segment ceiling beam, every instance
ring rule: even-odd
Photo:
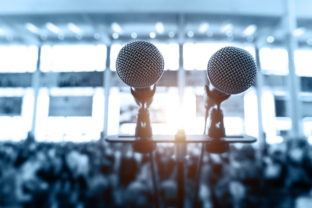
[[[254,0],[185,0],[151,0],[147,1],[139,0],[113,0],[115,1],[107,0],[53,0],[55,1],[47,0],[10,0],[8,1],[0,1],[0,12],[2,15],[35,14],[49,14],[72,13],[148,13],[152,12],[157,13],[211,13],[232,14],[249,15],[272,16],[281,16],[283,5],[282,7],[283,0],[264,0],[260,1]],[[310,6],[312,5],[309,0],[298,0],[298,2],[305,4],[305,6],[298,7],[305,14],[312,16],[311,11],[306,4]]]

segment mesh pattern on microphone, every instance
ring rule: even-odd
[[[120,51],[117,58],[116,65],[117,74],[123,82],[132,87],[139,88],[149,87],[157,82],[161,77],[163,73],[164,69],[164,61],[162,56],[158,49],[152,44],[148,42],[144,41],[134,41],[124,46]]]
[[[242,49],[234,47],[226,47],[217,51],[211,58],[208,63],[207,71],[208,77],[213,86],[222,92],[228,94],[235,94],[240,93],[246,90],[254,83],[257,71],[255,62],[252,56],[246,51]]]

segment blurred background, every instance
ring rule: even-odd
[[[103,140],[104,136],[115,134],[134,134],[137,111],[137,106],[128,88],[117,76],[115,64],[118,53],[122,46],[133,40],[146,40],[156,45],[165,59],[165,71],[160,81],[150,110],[153,134],[175,134],[182,122],[186,134],[202,134],[204,126],[204,86],[207,82],[206,70],[208,61],[213,53],[224,46],[235,46],[245,49],[253,55],[258,66],[258,75],[255,85],[242,94],[234,95],[222,104],[227,135],[247,134],[258,138],[257,142],[251,145],[232,145],[229,151],[221,155],[205,153],[199,193],[200,207],[312,207],[312,201],[312,3],[307,0],[250,1],[246,0],[170,0],[128,0],[88,0],[53,0],[0,1],[0,207],[152,207],[153,194],[151,180],[150,165],[145,155],[133,152],[131,145],[109,144]],[[155,152],[161,207],[176,207],[176,171],[174,159],[174,145],[157,145]],[[187,149],[185,207],[192,207],[195,171],[201,145],[189,145]]]

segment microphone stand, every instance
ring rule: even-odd
[[[221,102],[228,98],[231,95],[222,94],[215,92],[206,85],[205,89],[208,99],[206,105],[205,122],[204,135],[188,135],[186,136],[183,130],[179,130],[173,140],[171,135],[159,135],[153,136],[149,115],[149,107],[152,101],[152,98],[155,93],[156,88],[154,85],[153,89],[147,88],[141,88],[131,89],[131,92],[135,99],[135,100],[139,107],[138,116],[136,127],[135,136],[125,136],[117,135],[107,136],[105,140],[111,143],[129,143],[133,144],[134,151],[144,154],[149,154],[150,158],[152,174],[152,179],[155,198],[155,203],[156,207],[159,207],[159,196],[155,171],[153,152],[156,146],[156,143],[175,143],[176,147],[177,181],[178,186],[177,195],[177,207],[182,208],[184,207],[184,162],[186,151],[186,145],[189,143],[201,143],[202,145],[201,152],[196,172],[195,191],[194,196],[193,207],[197,207],[199,183],[200,183],[200,176],[205,148],[207,152],[214,153],[222,153],[227,151],[229,147],[229,143],[252,143],[256,141],[256,138],[242,135],[236,136],[226,136],[223,120],[223,114],[220,106]],[[209,119],[208,131],[206,134],[206,127],[208,117]]]
[[[197,163],[197,167],[195,180],[195,190],[194,195],[193,208],[198,206],[198,196],[201,173],[201,171],[203,164],[203,159],[205,151],[205,147],[208,152],[215,153],[222,153],[227,151],[229,147],[229,143],[220,139],[225,137],[225,131],[223,119],[223,114],[220,106],[223,101],[230,97],[230,95],[216,96],[211,92],[213,91],[209,89],[208,85],[205,85],[205,90],[207,97],[207,101],[205,107],[205,121],[203,135],[208,135],[212,140],[205,144],[204,142],[202,145],[200,154],[199,159]],[[207,127],[207,120],[209,117],[208,128]]]
[[[135,152],[138,152],[144,154],[149,154],[149,157],[151,165],[152,182],[153,186],[154,197],[155,207],[159,208],[159,195],[156,178],[154,160],[155,160],[153,152],[154,152],[156,144],[151,140],[152,134],[152,130],[150,120],[149,111],[149,107],[152,102],[152,99],[154,95],[156,90],[156,86],[153,86],[153,89],[147,88],[138,88],[134,90],[131,87],[131,93],[135,99],[135,100],[139,107],[138,113],[138,117],[136,125],[135,135],[138,139],[134,142],[133,147]]]
[[[175,143],[176,153],[175,151],[176,156],[177,174],[177,207],[179,208],[183,208],[184,206],[184,192],[185,194],[184,180],[185,172],[184,162],[186,150],[186,145],[185,140],[186,138],[184,130],[181,129],[176,133],[175,138]]]

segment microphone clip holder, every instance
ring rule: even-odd
[[[212,91],[207,84],[205,87],[206,94],[208,99],[205,106],[206,110],[205,117],[205,123],[209,117],[208,124],[208,136],[213,139],[207,143],[206,144],[206,150],[211,153],[223,153],[228,151],[229,147],[229,143],[221,138],[225,138],[226,137],[223,119],[223,113],[220,106],[223,101],[230,97],[230,95],[218,93],[220,94],[217,97]],[[205,129],[205,134],[206,132],[206,127]]]
[[[136,102],[139,108],[138,112],[138,116],[136,125],[135,136],[139,138],[134,142],[134,151],[144,154],[152,152],[155,148],[155,144],[152,140],[152,131],[149,113],[149,107],[152,102],[152,99],[154,95],[156,90],[156,86],[154,85],[152,89],[148,88],[136,88],[135,90],[131,88],[131,93],[135,99]]]

